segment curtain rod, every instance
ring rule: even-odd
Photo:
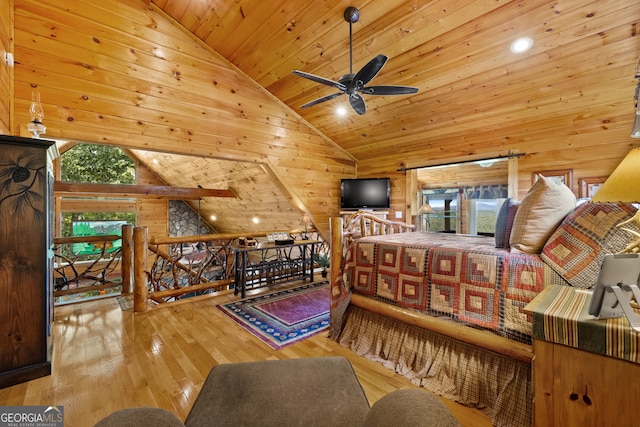
[[[507,155],[502,155],[489,158],[478,159],[470,160],[466,160],[454,162],[438,164],[410,167],[404,167],[404,166],[397,170],[399,172],[405,172],[409,170],[421,169],[423,168],[438,167],[454,165],[470,163],[478,163],[478,162],[495,160],[511,158],[518,158],[523,156],[528,153],[511,153]]]

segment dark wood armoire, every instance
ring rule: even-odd
[[[53,298],[52,280],[53,246],[53,186],[52,161],[57,152],[53,141],[0,135],[0,388],[51,374]]]

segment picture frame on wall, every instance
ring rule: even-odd
[[[545,177],[550,178],[555,182],[560,184],[564,184],[571,189],[572,189],[573,169],[562,169],[564,170],[559,170],[537,171],[532,173],[532,184],[536,182],[539,176],[541,175]]]
[[[592,198],[604,183],[608,177],[587,177],[579,179],[579,198]]]

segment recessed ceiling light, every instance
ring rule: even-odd
[[[252,221],[254,222],[252,223],[258,224],[260,221],[258,217],[253,217]]]
[[[216,221],[217,219],[216,215],[211,215],[210,218],[212,221]]]
[[[522,37],[517,39],[511,43],[510,48],[511,52],[516,53],[522,53],[528,51],[533,45],[533,41],[531,38],[527,37]]]
[[[347,112],[347,111],[346,107],[342,106],[339,106],[336,110],[336,114],[340,116],[346,116]]]

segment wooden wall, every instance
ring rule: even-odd
[[[10,135],[11,104],[13,95],[13,69],[4,64],[1,57],[5,52],[13,53],[13,4],[14,0],[4,0],[0,6],[0,134]]]
[[[403,168],[520,153],[516,180],[520,199],[532,184],[532,173],[571,168],[573,175],[572,188],[578,196],[580,178],[607,176],[637,141],[628,138],[633,114],[633,68],[640,50],[637,44],[637,1],[611,2],[526,2],[451,2],[466,7],[452,14],[431,1],[408,13],[385,2],[367,2],[370,15],[389,19],[388,25],[363,25],[356,36],[358,58],[370,57],[369,40],[394,58],[384,69],[389,81],[423,86],[415,98],[393,98],[398,104],[394,109],[384,109],[392,100],[382,96],[368,103],[368,115],[339,122],[320,109],[296,113],[299,102],[324,93],[312,82],[303,82],[288,74],[300,65],[298,52],[304,52],[302,64],[320,75],[339,74],[338,64],[346,55],[342,18],[328,20],[343,4],[317,9],[328,18],[320,20],[307,11],[302,17],[310,26],[297,25],[302,34],[284,29],[290,18],[279,10],[258,26],[262,39],[252,32],[250,37],[228,26],[215,29],[234,34],[228,41],[210,36],[207,45],[155,6],[179,9],[185,2],[140,0],[87,2],[71,0],[12,0],[15,4],[15,56],[12,134],[21,134],[27,123],[31,91],[41,91],[48,136],[117,145],[139,151],[138,158],[169,184],[234,189],[239,196],[236,200],[210,199],[202,204],[205,218],[212,214],[225,219],[215,226],[222,232],[257,231],[300,227],[303,212],[308,211],[318,229],[327,234],[329,217],[339,213],[339,178],[346,177],[390,176],[392,180],[392,219],[399,213],[408,221],[417,187]],[[517,60],[503,52],[504,36],[516,33],[509,16],[540,35],[533,52]],[[229,18],[242,19],[237,6],[248,2],[224,2]],[[260,51],[260,42],[270,36],[281,43],[271,51]],[[236,26],[244,29],[261,19],[251,9],[251,18]],[[182,6],[184,26],[196,18]],[[279,8],[290,11],[302,3],[285,1]],[[407,37],[397,37],[400,26],[407,26]],[[402,70],[410,65],[421,70],[413,74]],[[257,212],[263,217],[257,226],[251,220]],[[271,11],[274,4],[265,2],[260,8]],[[474,56],[477,46],[487,47]],[[317,42],[317,52],[307,48]]]
[[[267,230],[293,228],[300,225],[302,212],[309,211],[317,227],[328,235],[328,218],[339,210],[339,178],[354,175],[356,161],[347,153],[320,134],[275,98],[216,53],[144,0],[85,2],[70,0],[15,0],[15,118],[12,133],[18,134],[28,121],[28,109],[32,90],[40,91],[45,114],[46,136],[116,145],[148,151],[178,154],[230,162],[227,166],[239,170],[246,163],[269,169],[260,179],[267,181],[253,187],[251,179],[245,181],[246,189],[245,203],[252,203],[252,212],[228,211],[229,232],[244,230],[255,210],[264,213],[260,226]],[[294,206],[281,212],[271,197],[265,197],[264,186]],[[171,171],[176,166],[170,156],[163,156],[164,162],[152,167],[156,172]],[[205,171],[214,171],[217,162],[210,166],[205,163],[199,166]],[[213,186],[216,182],[206,181],[201,186]],[[209,200],[207,206],[214,206],[217,200]]]
[[[168,200],[146,199],[138,199],[136,202],[136,224],[148,227],[148,237],[158,236],[161,237],[168,236]],[[137,162],[136,167],[136,183],[143,185],[167,185],[144,165]]]

